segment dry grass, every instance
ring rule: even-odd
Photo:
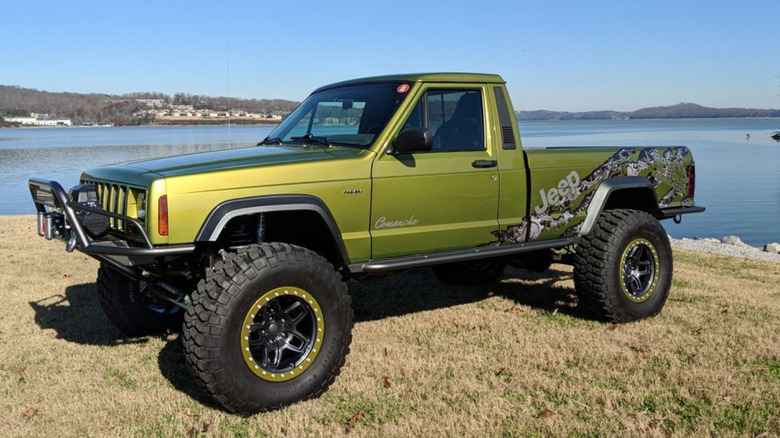
[[[325,396],[280,411],[243,418],[216,409],[190,379],[183,364],[180,341],[175,334],[163,339],[126,339],[104,318],[96,298],[94,282],[97,263],[80,254],[65,254],[61,245],[35,237],[32,217],[2,217],[0,225],[0,436],[237,436],[623,436],[780,436],[780,264],[676,251],[676,277],[670,300],[659,318],[618,326],[592,321],[587,310],[577,306],[569,267],[557,265],[543,276],[510,269],[500,285],[477,288],[449,288],[439,285],[426,269],[352,285],[356,315],[353,349],[341,376]]]

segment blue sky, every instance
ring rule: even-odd
[[[0,83],[56,91],[122,93],[137,91],[183,92],[240,97],[302,99],[316,86],[353,77],[420,71],[469,71],[499,73],[507,80],[516,109],[589,110],[607,109],[630,110],[642,107],[690,102],[719,107],[780,108],[780,1],[564,1],[426,2],[422,0],[385,2],[320,0],[315,2],[289,1],[259,2],[210,1],[102,2],[7,1],[0,11]]]

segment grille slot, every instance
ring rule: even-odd
[[[143,223],[144,219],[139,217],[138,212],[141,210],[146,210],[146,189],[127,185],[90,180],[83,180],[82,183],[91,184],[95,185],[100,199],[100,203],[104,210],[114,213],[125,215],[138,220]],[[128,233],[126,221],[109,217],[109,224],[111,229],[125,233]]]

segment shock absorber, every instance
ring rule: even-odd
[[[229,223],[221,234],[220,238],[228,248],[235,248],[249,245],[263,241],[265,234],[265,221],[263,215],[259,215],[243,217],[233,220]]]
[[[232,248],[246,246],[255,243],[256,233],[256,220],[252,220],[251,218],[242,218],[239,220],[234,220],[229,223],[220,235],[220,240],[224,241],[227,247]]]

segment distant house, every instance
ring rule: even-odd
[[[135,99],[136,102],[141,103],[148,107],[152,107],[157,108],[161,107],[165,104],[165,100],[163,99]]]
[[[38,118],[34,117],[6,117],[3,119],[7,122],[12,123],[17,123],[25,125],[34,125]]]
[[[4,120],[11,123],[18,123],[23,125],[42,126],[72,126],[71,119],[40,119],[36,117],[5,117]]]
[[[34,125],[43,126],[71,126],[71,119],[37,119]]]

